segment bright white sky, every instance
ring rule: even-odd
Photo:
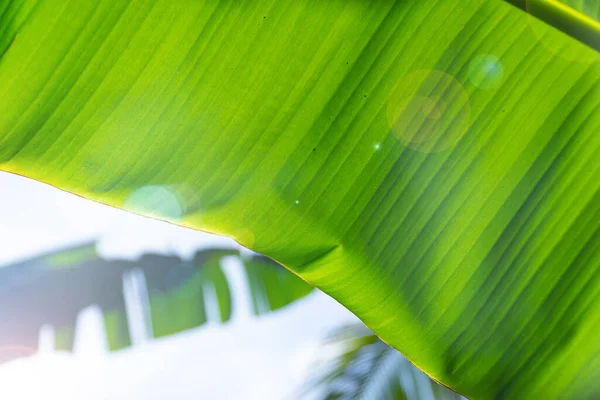
[[[210,325],[107,355],[103,350],[103,338],[97,326],[96,313],[88,311],[81,315],[75,353],[44,353],[0,366],[0,398],[13,400],[32,399],[90,400],[121,399],[133,400],[174,399],[205,399],[284,400],[296,398],[297,388],[301,386],[325,336],[337,326],[357,320],[350,313],[333,300],[320,293],[314,294],[279,312],[255,319],[249,317],[247,303],[241,298],[236,299],[237,311],[232,322],[226,325]],[[94,239],[100,240],[100,250],[105,256],[133,257],[148,251],[175,253],[187,258],[199,247],[216,246],[235,246],[235,241],[182,228],[141,217],[85,200],[39,183],[9,174],[0,173],[0,265],[32,256],[39,253]],[[242,288],[236,265],[228,265],[227,270]]]

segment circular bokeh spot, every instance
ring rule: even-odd
[[[502,64],[498,58],[489,54],[480,54],[473,59],[469,65],[469,78],[472,83],[479,88],[484,89],[494,89],[500,86],[502,82],[504,72]]]
[[[406,146],[414,150],[427,153],[443,151],[455,145],[462,137],[468,129],[470,121],[470,111],[469,98],[463,86],[455,79],[442,71],[434,70],[419,70],[403,77],[389,95],[387,107],[387,117],[389,126],[398,140]]]
[[[185,214],[186,208],[183,200],[176,191],[166,186],[154,185],[142,187],[134,190],[127,199],[124,206],[128,210],[140,214],[154,216],[154,217],[171,221],[180,221]]]

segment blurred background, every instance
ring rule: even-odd
[[[104,206],[15,175],[0,173],[0,372],[0,398],[5,399],[339,399],[457,399],[462,398],[428,378],[394,350],[383,343],[343,307],[270,260],[248,250],[229,239],[171,225]]]

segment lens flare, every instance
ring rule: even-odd
[[[389,126],[398,140],[410,149],[427,153],[443,151],[455,145],[462,137],[468,129],[470,121],[470,112],[469,97],[461,84],[455,79],[442,71],[434,70],[419,70],[403,77],[398,83],[388,98],[387,109],[387,117]]]
[[[0,363],[6,362],[25,357],[28,357],[37,354],[38,350],[34,348],[26,346],[20,345],[7,345],[5,346],[0,346]]]
[[[131,192],[124,205],[125,209],[139,214],[148,215],[158,218],[174,222],[179,222],[185,216],[186,210],[185,204],[181,196],[173,189],[167,186],[152,185],[139,188]]]
[[[503,65],[497,57],[489,54],[480,54],[471,61],[469,65],[469,79],[475,86],[481,89],[494,89],[500,86],[502,82],[504,72]]]

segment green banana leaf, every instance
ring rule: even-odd
[[[1,0],[0,9],[0,169],[32,178],[96,201],[196,229],[223,234],[279,262],[350,309],[378,335],[433,378],[472,398],[597,398],[600,394],[600,163],[598,157],[600,142],[598,25],[589,10],[568,8],[591,3],[529,0],[523,9],[502,0],[300,0],[296,1],[258,0]]]
[[[16,357],[31,354],[37,348],[40,329],[47,323],[55,328],[55,347],[62,350],[72,350],[75,329],[79,312],[89,306],[95,305],[103,311],[108,344],[112,351],[132,345],[126,303],[126,288],[124,282],[135,271],[144,275],[137,283],[146,295],[140,296],[141,316],[148,315],[146,333],[151,337],[161,337],[196,327],[208,322],[209,309],[216,309],[218,321],[224,323],[231,319],[234,293],[221,266],[223,257],[235,257],[242,263],[247,274],[248,294],[256,306],[254,311],[257,315],[281,308],[309,294],[313,288],[266,257],[257,255],[240,255],[237,249],[199,249],[189,261],[176,256],[147,253],[135,260],[105,259],[97,254],[95,243],[88,243],[43,255],[0,268],[0,361],[7,361]],[[275,290],[280,290],[286,296],[280,296],[275,303],[268,301]]]

